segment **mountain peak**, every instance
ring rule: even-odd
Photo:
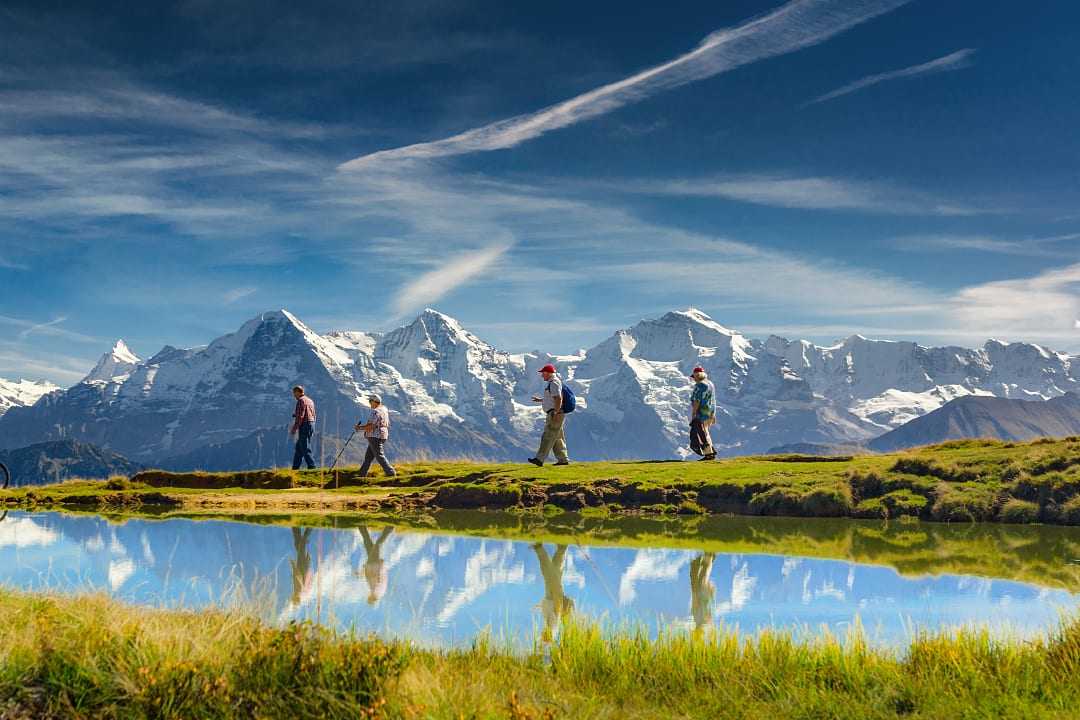
[[[660,318],[660,322],[670,323],[673,322],[684,322],[689,321],[695,324],[703,326],[718,333],[731,336],[737,335],[738,333],[718,323],[706,313],[696,308],[690,307],[684,310],[670,311]]]
[[[135,364],[141,360],[132,352],[123,339],[118,339],[111,350],[111,355],[119,361]]]
[[[117,378],[127,376],[141,361],[139,357],[132,352],[123,339],[118,339],[110,351],[106,352],[100,359],[91,372],[83,379],[82,383],[107,382]]]
[[[419,332],[439,345],[438,338],[446,338],[456,342],[463,342],[467,345],[476,346],[486,346],[487,344],[465,329],[457,319],[431,308],[425,308],[411,324],[404,329]]]
[[[422,322],[426,327],[430,327],[433,322],[437,326],[442,326],[453,330],[457,332],[464,332],[464,328],[459,321],[452,317],[438,311],[432,308],[425,308],[416,320]]]

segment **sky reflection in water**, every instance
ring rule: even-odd
[[[598,547],[481,538],[372,526],[335,530],[262,525],[213,520],[132,520],[116,525],[96,516],[12,512],[0,525],[0,584],[28,590],[102,590],[120,599],[141,604],[194,607],[223,602],[239,589],[246,597],[256,596],[268,615],[280,621],[303,618],[410,639],[427,646],[468,645],[485,627],[527,645],[537,634],[557,631],[558,618],[569,613],[613,623],[693,629],[721,623],[748,631],[769,627],[827,627],[841,635],[857,615],[872,641],[897,647],[908,642],[913,626],[932,628],[977,623],[1030,635],[1055,625],[1062,609],[1076,609],[1080,596],[1064,590],[1015,581],[958,575],[903,577],[890,567],[783,555],[718,553],[687,549]]]

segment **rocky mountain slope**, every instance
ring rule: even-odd
[[[349,434],[353,422],[366,415],[366,394],[382,394],[394,421],[392,451],[397,457],[523,459],[532,452],[543,416],[529,397],[541,388],[536,369],[553,361],[581,398],[579,409],[568,421],[568,440],[575,459],[684,457],[690,370],[697,364],[706,367],[718,389],[719,419],[713,434],[724,455],[755,453],[794,443],[859,446],[958,397],[976,395],[1046,400],[1080,388],[1080,359],[1030,344],[989,341],[983,348],[933,347],[854,336],[830,347],[776,337],[752,340],[692,309],[645,320],[574,356],[502,352],[469,332],[454,319],[429,309],[407,325],[388,333],[338,332],[320,335],[285,310],[264,313],[203,348],[165,348],[144,361],[119,342],[81,383],[0,417],[0,447],[17,447],[47,440],[74,438],[113,449],[139,462],[182,469],[201,467],[237,468],[282,463],[290,448],[284,434],[293,405],[289,387],[302,382],[319,405],[318,440],[324,456]]]
[[[102,449],[89,444],[72,440],[39,443],[14,450],[0,451],[0,461],[9,468],[12,485],[34,485],[58,482],[69,479],[103,479],[115,475],[129,476],[139,471],[141,466],[114,452]]]
[[[1046,401],[1035,401],[976,396],[961,397],[868,443],[872,450],[883,452],[965,438],[991,438],[1016,441],[1029,440],[1040,437],[1065,437],[1080,434],[1080,395],[1069,393]]]

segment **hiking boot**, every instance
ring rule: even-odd
[[[701,461],[708,461],[715,460],[716,458],[716,453],[711,453],[705,455],[698,460]]]
[[[557,466],[566,466],[571,464],[570,461],[566,460],[567,461],[559,461],[554,464]]]
[[[526,460],[530,463],[538,467],[542,467],[544,462],[537,458],[533,457]]]

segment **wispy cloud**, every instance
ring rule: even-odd
[[[1003,339],[1016,338],[1047,338],[1070,339],[1074,344],[1080,341],[1075,322],[1080,316],[1080,262],[1065,267],[1046,271],[1032,277],[990,282],[965,288],[956,293],[951,300],[953,315],[958,326],[975,329]]]
[[[752,175],[727,175],[688,179],[635,180],[608,184],[613,189],[645,194],[720,198],[765,206],[798,209],[845,210],[898,214],[953,216],[970,215],[986,212],[957,202],[949,203],[924,193],[883,183],[831,177],[756,174]]]
[[[24,339],[33,334],[47,335],[79,342],[94,343],[101,343],[100,339],[61,328],[59,325],[66,321],[66,317],[61,317],[45,322],[37,322],[15,317],[0,315],[0,323],[19,328],[18,337]]]
[[[662,92],[717,75],[760,60],[785,54],[821,43],[846,30],[905,4],[909,0],[793,0],[771,13],[738,26],[712,33],[695,49],[672,60],[541,110],[469,130],[445,139],[415,144],[361,156],[341,165],[340,170],[354,170],[385,160],[441,157],[509,148],[552,131],[576,124]]]
[[[93,366],[94,360],[65,356],[50,352],[47,356],[36,354],[28,354],[20,349],[4,343],[0,343],[0,377],[26,377],[32,379],[45,379],[56,383],[76,382],[82,379]]]
[[[126,83],[122,78],[105,76],[96,78],[97,87],[93,90],[49,89],[11,89],[0,95],[0,112],[9,117],[77,117],[89,121],[123,120],[141,122],[160,127],[168,127],[206,134],[218,135],[223,132],[239,132],[273,137],[318,138],[329,134],[346,132],[344,128],[312,123],[299,123],[274,119],[266,119],[231,111],[221,107],[150,90]],[[349,134],[358,134],[356,130],[350,130]]]
[[[434,302],[486,271],[500,259],[511,247],[512,242],[506,242],[464,254],[450,260],[439,268],[423,274],[403,286],[395,295],[392,306],[400,316]]]
[[[1006,239],[983,235],[921,235],[903,236],[893,239],[892,244],[899,249],[912,251],[963,252],[973,251],[987,253],[1033,257],[1074,257],[1078,255],[1078,251],[1066,252],[1056,245],[1064,242],[1080,239],[1080,233],[1046,237],[1036,237],[1021,239]]]
[[[239,287],[227,291],[223,296],[224,303],[228,305],[235,303],[256,293],[258,289],[254,287]]]
[[[811,259],[728,240],[688,237],[681,243],[688,255],[692,252],[693,261],[651,260],[609,265],[603,274],[641,280],[640,287],[660,293],[668,293],[668,282],[651,282],[658,278],[677,278],[678,289],[689,297],[704,297],[721,302],[736,300],[752,302],[764,307],[782,308],[798,306],[801,313],[824,315],[856,311],[862,315],[893,314],[903,307],[910,313],[933,307],[944,298],[938,293],[920,284],[857,267]]]
[[[872,75],[863,78],[820,96],[804,104],[804,107],[828,101],[865,89],[883,82],[945,72],[955,71],[968,67],[972,64],[971,57],[976,51],[972,49],[963,49],[928,62],[900,69]]]
[[[31,325],[17,333],[20,340],[24,340],[32,334],[40,332],[47,332],[66,321],[67,317],[59,317],[50,321]]]

